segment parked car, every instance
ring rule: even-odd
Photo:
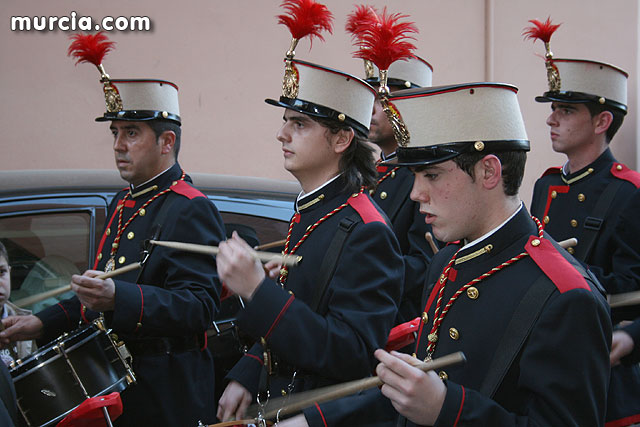
[[[12,285],[12,301],[68,285],[72,274],[80,274],[93,265],[96,249],[106,218],[108,204],[117,192],[127,185],[115,170],[52,170],[48,171],[0,171],[0,239],[7,248],[10,260]],[[300,190],[298,183],[257,178],[195,173],[190,175],[195,185],[213,201],[222,215],[228,235],[235,229],[253,246],[279,241],[285,238],[293,211],[294,201]],[[221,310],[209,332],[209,347],[215,355],[217,367],[217,394],[221,393],[221,378],[242,354],[243,348],[250,344],[248,338],[241,335],[235,325],[235,314],[242,305],[242,300],[236,296],[230,296],[221,303]],[[38,311],[71,295],[70,291],[24,308]],[[275,251],[283,250],[281,244],[269,249]]]
[[[127,185],[114,170],[53,170],[49,171],[0,171],[0,238],[8,249],[12,270],[12,301],[68,283],[71,274],[82,272],[93,264],[97,242],[106,220],[107,207],[114,194]],[[237,229],[253,246],[284,239],[293,210],[293,202],[299,191],[298,183],[255,178],[196,173],[191,175],[195,185],[215,203],[229,232]],[[43,308],[43,304],[25,308],[38,309]]]

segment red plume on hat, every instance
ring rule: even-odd
[[[76,59],[76,65],[83,62],[90,63],[96,66],[101,74],[101,79],[105,96],[106,107],[108,112],[117,112],[122,110],[122,100],[116,88],[111,84],[110,79],[103,66],[102,62],[106,54],[114,48],[115,42],[110,41],[102,31],[95,34],[76,34],[69,36],[72,41],[68,49],[68,56]]]
[[[525,40],[530,39],[534,40],[534,42],[538,39],[543,41],[547,45],[550,41],[550,39],[553,34],[561,24],[552,24],[549,16],[546,21],[542,22],[534,19],[527,22],[534,24],[530,27],[526,27],[523,31],[522,35],[524,36]]]
[[[537,40],[541,40],[544,44],[546,52],[545,57],[545,62],[547,70],[547,76],[550,91],[559,91],[561,86],[560,76],[557,68],[553,63],[553,54],[550,49],[550,39],[553,34],[561,24],[553,24],[551,20],[549,16],[545,22],[533,19],[528,21],[532,26],[524,28],[522,34],[525,40],[531,39],[535,42]]]
[[[396,13],[388,13],[385,6],[381,15],[376,15],[378,19],[370,21],[370,25],[367,25],[358,31],[359,38],[358,42],[360,49],[354,53],[354,56],[362,59],[369,60],[375,64],[381,72],[381,88],[386,85],[386,74],[383,86],[382,72],[386,72],[392,63],[399,60],[407,59],[413,56],[412,52],[416,47],[408,40],[415,40],[414,34],[418,34],[418,30],[413,22],[401,21],[409,16]]]
[[[363,34],[368,27],[378,22],[377,10],[373,6],[365,5],[358,5],[354,11],[348,15],[345,27],[345,30],[350,34],[354,40],[360,41]]]
[[[375,25],[379,20],[376,9],[373,6],[357,5],[355,11],[348,15],[345,27],[345,29],[351,36],[354,42],[360,43],[365,29],[372,25]],[[365,73],[365,78],[370,79],[374,78],[374,68],[370,60],[364,59]]]
[[[287,26],[292,35],[292,39],[290,47],[286,54],[285,73],[283,83],[283,91],[282,96],[289,98],[296,98],[298,93],[298,76],[295,68],[291,61],[295,55],[295,49],[299,40],[304,37],[309,36],[311,42],[315,36],[324,42],[322,31],[327,31],[332,34],[332,24],[333,16],[326,6],[311,0],[284,0],[281,6],[288,13],[277,16],[279,24],[283,24]]]
[[[68,56],[77,59],[76,65],[83,62],[93,63],[97,68],[101,65],[105,55],[113,49],[115,42],[109,41],[102,31],[93,35],[89,34],[75,34],[69,37],[73,40],[68,50]]]
[[[316,37],[323,41],[322,31],[327,31],[332,34],[332,24],[333,16],[326,6],[311,0],[285,0],[281,5],[287,12],[287,14],[277,15],[278,23],[288,27],[294,40],[299,40],[307,36],[312,40]]]
[[[354,53],[355,57],[370,61],[378,67],[380,74],[380,83],[379,92],[381,105],[387,116],[392,126],[396,140],[400,146],[405,147],[409,141],[409,132],[401,117],[399,112],[388,99],[389,91],[387,84],[387,75],[389,66],[395,61],[407,59],[413,56],[413,52],[416,47],[409,40],[415,40],[414,35],[418,33],[418,29],[413,22],[404,21],[409,16],[397,13],[388,13],[386,6],[381,14],[375,13],[375,19],[365,18],[362,27],[356,25],[356,33],[359,50]]]

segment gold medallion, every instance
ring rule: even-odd
[[[113,256],[111,257],[110,257],[105,266],[105,270],[104,271],[108,273],[109,272],[114,270],[115,266],[115,260]]]

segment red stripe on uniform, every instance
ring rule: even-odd
[[[62,309],[64,313],[67,318],[68,323],[71,323],[71,320],[69,315],[66,309],[60,303],[56,304]]]
[[[249,357],[253,359],[254,359],[260,363],[260,365],[263,365],[263,360],[256,356],[252,354],[246,353],[245,352],[244,356]]]
[[[568,193],[568,192],[570,188],[567,184],[567,186],[550,186],[548,189],[547,199],[543,216],[543,218],[547,216],[549,211],[552,198],[551,196],[553,191],[555,191],[558,193]],[[543,221],[543,229],[546,224],[545,225]]]
[[[424,310],[425,314],[429,311],[430,307],[438,294],[442,285],[439,280],[436,284],[440,284],[440,286],[434,286],[426,304]],[[425,323],[420,321],[420,325],[416,341],[416,346],[415,353],[417,354],[419,349],[420,339],[422,335],[423,328]]]
[[[458,423],[460,419],[464,403],[465,397],[465,388],[462,386],[461,385],[462,391],[462,397],[458,414],[454,423],[454,427],[457,426]]]
[[[277,324],[286,311],[293,301],[295,296],[291,295],[282,309],[276,318],[266,334],[264,335],[265,340],[269,337],[274,328]]]
[[[108,224],[105,228],[102,235],[96,254],[96,258],[94,264],[93,269],[96,269],[98,265],[99,261],[97,258],[101,253],[107,236],[106,234],[106,230],[110,228],[115,217],[118,212],[118,208],[116,208],[113,213],[110,219]],[[121,205],[119,201],[117,206]]]
[[[136,328],[134,332],[137,332],[139,328],[139,325],[142,324],[143,313],[144,309],[144,298],[142,289],[140,285],[138,285],[140,291],[141,299],[141,305],[139,319],[138,325],[136,325]]]
[[[319,412],[323,422],[324,426],[327,427],[327,424],[324,416],[317,402],[314,403],[318,411]]]

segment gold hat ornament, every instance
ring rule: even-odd
[[[537,20],[528,20],[533,25],[524,29],[522,34],[525,39],[531,39],[535,42],[537,40],[541,40],[544,44],[546,52],[545,55],[545,63],[547,71],[547,76],[549,87],[549,91],[559,91],[561,87],[561,82],[558,70],[553,61],[553,54],[550,49],[550,39],[553,34],[561,24],[552,24],[549,16],[546,21],[542,22]]]
[[[178,88],[176,84],[164,80],[152,79],[111,79],[105,70],[102,64],[105,55],[112,50],[115,43],[108,40],[104,34],[100,32],[95,34],[76,34],[71,36],[72,42],[68,51],[68,55],[77,59],[76,64],[86,62],[94,64],[98,69],[101,75],[106,106],[106,112],[100,117],[96,118],[96,121],[124,120],[130,121],[169,120],[181,125],[178,97]]]
[[[101,80],[103,87],[107,112],[118,112],[123,110],[122,100],[118,91],[111,83],[110,77],[106,72],[102,64],[105,55],[113,49],[115,42],[109,41],[102,31],[95,34],[76,34],[71,36],[72,42],[68,50],[68,56],[77,59],[76,64],[85,62],[94,64],[98,69],[101,75]]]
[[[290,47],[286,54],[282,96],[289,98],[296,98],[298,94],[298,77],[296,69],[292,62],[295,55],[295,49],[300,39],[308,36],[312,43],[314,36],[323,41],[324,39],[320,32],[325,30],[332,34],[332,24],[333,16],[329,10],[323,5],[312,0],[285,0],[281,5],[287,12],[288,14],[278,15],[278,23],[286,25],[290,31],[292,36]]]
[[[381,14],[376,13],[374,9],[370,8],[369,14],[358,23],[354,37],[358,49],[353,55],[358,58],[370,61],[379,69],[379,84],[378,95],[383,109],[392,126],[397,143],[402,147],[408,144],[410,137],[409,132],[405,125],[399,112],[389,101],[388,72],[390,65],[394,62],[410,58],[415,47],[410,41],[416,39],[412,36],[418,32],[414,22],[402,21],[409,16],[396,13],[388,13],[386,6]]]
[[[322,29],[331,30],[331,14],[325,7],[310,0],[292,0],[283,3],[290,15],[279,15],[279,23],[285,24],[291,31],[293,39],[285,61],[285,73],[282,94],[278,100],[270,99],[264,100],[269,104],[293,110],[313,117],[326,118],[346,124],[365,137],[368,135],[372,112],[376,94],[375,89],[363,80],[338,70],[300,60],[294,58],[294,49],[299,39],[307,35],[321,38],[319,34]]]
[[[551,36],[559,26],[552,24],[549,17],[545,22],[534,20],[528,21],[534,25],[523,30],[524,39],[543,40],[546,49],[545,62],[549,86],[549,90],[542,95],[535,98],[539,102],[552,102],[583,103],[592,102],[618,110],[625,115],[627,111],[627,87],[628,73],[613,65],[591,60],[554,58],[550,50],[549,43]]]

